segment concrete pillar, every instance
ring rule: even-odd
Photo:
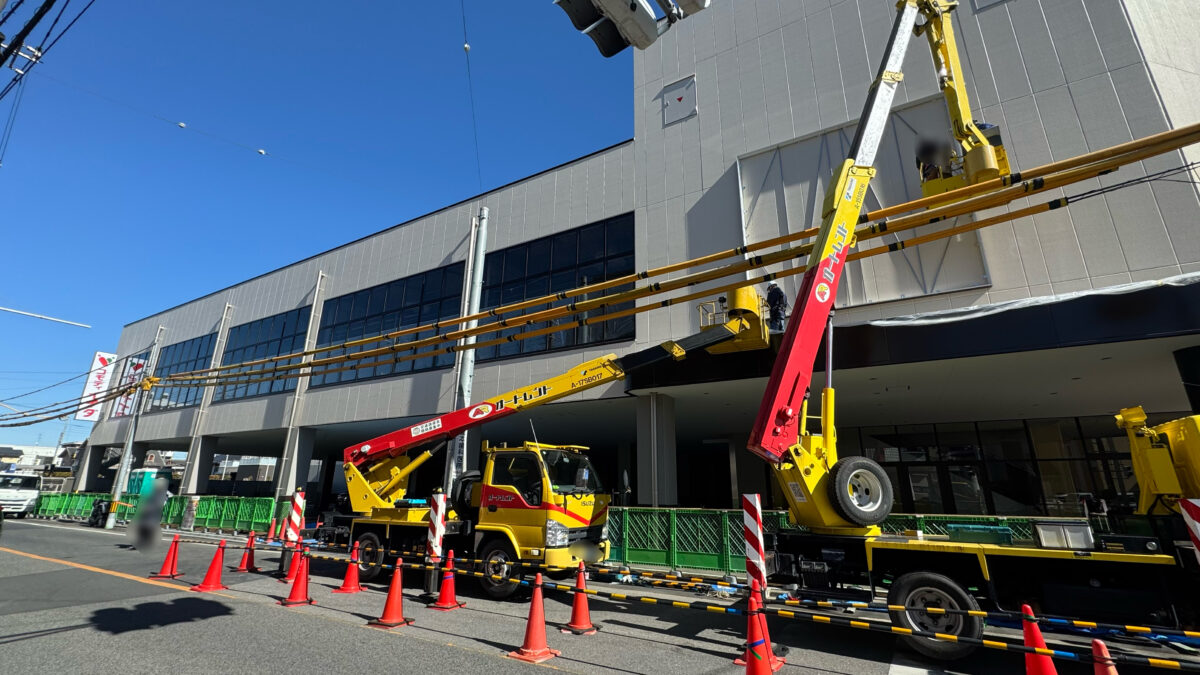
[[[184,472],[180,487],[181,494],[192,495],[202,495],[207,491],[209,478],[218,443],[218,438],[214,436],[199,436],[191,438]]]
[[[149,449],[149,443],[134,443],[132,447],[131,460],[130,468],[133,469],[142,468],[144,465],[147,453]]]
[[[283,455],[278,464],[273,487],[274,494],[277,499],[291,495],[297,487],[301,487],[306,483],[313,451],[316,429],[293,427],[288,430]]]
[[[1188,398],[1192,413],[1200,415],[1200,345],[1174,351],[1174,356],[1179,373]]]
[[[106,451],[106,446],[93,446],[89,444],[79,450],[78,460],[75,470],[75,491],[95,491],[95,486],[100,478],[98,474],[103,470],[102,461]]]
[[[639,505],[659,506],[672,506],[678,504],[674,399],[656,392],[637,398],[637,501]]]

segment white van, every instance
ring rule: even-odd
[[[23,518],[34,512],[41,489],[41,476],[36,473],[26,472],[0,473],[0,505],[4,517],[15,516],[19,518]]]

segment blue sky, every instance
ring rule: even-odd
[[[4,279],[0,286],[0,305],[92,324],[89,330],[0,312],[0,401],[85,371],[95,350],[114,351],[123,324],[479,193],[458,2],[250,2],[182,3],[130,0],[97,3],[30,74],[0,177]],[[487,190],[633,136],[631,50],[606,60],[549,0],[506,2],[465,0],[478,118],[483,190]],[[55,444],[64,423],[48,422],[28,427],[0,429],[0,444]],[[65,386],[10,402],[20,408],[77,397],[81,379]],[[66,440],[85,439],[91,424],[71,422]],[[28,6],[0,30],[11,35],[33,10]],[[0,102],[0,116],[8,116],[12,95]]]

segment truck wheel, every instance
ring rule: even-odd
[[[893,499],[893,491],[889,478],[880,465],[871,459],[863,457],[848,457],[838,461],[834,466],[828,480],[828,485],[830,500],[838,514],[849,522],[862,526],[875,525],[885,520],[890,513]]]
[[[482,571],[485,576],[480,578],[482,587],[489,597],[499,600],[507,599],[513,595],[519,586],[515,581],[520,580],[522,576],[519,566],[514,564],[518,559],[510,544],[505,539],[493,539],[483,548],[482,561]],[[492,574],[502,578],[493,578]]]
[[[981,617],[958,614],[934,614],[922,610],[927,607],[932,608],[967,610],[980,610],[975,599],[953,580],[943,575],[929,572],[911,572],[902,575],[893,582],[887,595],[887,603],[892,606],[912,607],[910,611],[889,611],[893,625],[914,630],[981,639],[984,622]],[[964,658],[976,650],[976,645],[917,637],[905,636],[900,640],[919,653],[934,659],[947,661]]]
[[[360,535],[357,540],[359,547],[359,574],[360,580],[366,582],[373,581],[381,575],[384,570],[379,566],[385,562],[385,552],[378,535],[372,532],[368,532]]]

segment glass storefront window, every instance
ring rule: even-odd
[[[881,427],[866,427],[861,429],[863,455],[879,462],[895,462],[900,460],[900,451],[898,445],[898,437],[893,426],[883,426]]]
[[[979,515],[988,513],[985,494],[982,487],[979,469],[972,465],[952,465],[947,467],[948,475],[956,513],[961,514],[974,514]]]
[[[1075,418],[1058,419],[1032,420],[1028,422],[1029,433],[1033,443],[1037,460],[1083,459],[1084,454],[1078,426]]]
[[[1030,449],[1024,425],[1021,420],[1011,420],[1007,421],[999,421],[979,422],[977,426],[985,458],[989,460],[999,460],[1026,461],[1031,459]]]
[[[987,477],[987,487],[991,495],[995,513],[999,515],[1042,515],[1040,484],[1031,462],[1024,461],[988,461],[986,465]]]
[[[943,505],[941,486],[937,466],[907,466],[908,482],[913,496],[913,510],[917,513],[942,513],[946,511]]]
[[[981,451],[977,432],[974,423],[966,423],[940,424],[936,425],[937,450],[937,459],[949,461],[960,461],[979,460],[981,456]]]
[[[899,452],[901,461],[921,462],[936,458],[937,444],[933,425],[929,424],[921,425],[901,425],[897,427],[897,431],[899,439]]]

